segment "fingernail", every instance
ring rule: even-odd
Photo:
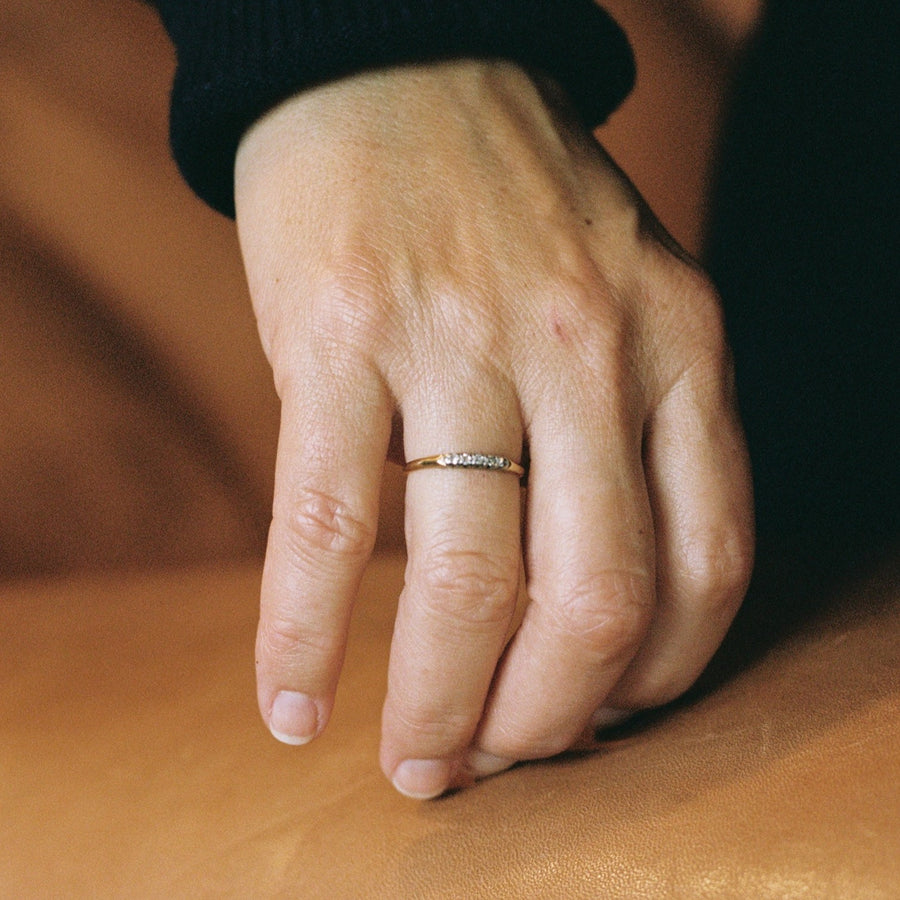
[[[399,764],[394,772],[392,782],[397,791],[412,799],[423,800],[435,798],[446,791],[450,783],[452,771],[451,763],[446,760],[434,759],[436,760],[407,760]]]
[[[297,746],[310,742],[316,735],[318,728],[318,711],[313,701],[307,695],[290,691],[281,691],[277,695],[273,703],[269,721],[269,727],[273,737],[286,744]]]
[[[622,710],[607,708],[599,708],[593,715],[590,724],[594,731],[598,731],[613,727],[623,723],[629,719],[634,715],[634,711],[628,710]]]
[[[514,765],[516,760],[495,756],[491,754],[476,750],[470,752],[466,758],[465,766],[476,779],[486,778],[504,771]]]

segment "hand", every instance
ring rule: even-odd
[[[325,728],[339,676],[351,607],[374,540],[382,470],[398,415],[407,459],[449,451],[482,451],[520,459],[525,445],[530,452],[524,549],[529,605],[508,645],[523,557],[519,482],[510,474],[457,470],[422,470],[409,474],[406,517],[408,569],[397,616],[383,717],[381,765],[400,791],[427,798],[467,779],[567,749],[591,723],[671,700],[692,684],[719,644],[744,594],[753,558],[750,486],[719,306],[705,277],[663,232],[622,174],[572,116],[553,85],[534,80],[510,63],[460,62],[358,75],[299,95],[270,112],[243,140],[236,165],[238,225],[253,302],[283,408],[273,517],[264,574],[257,648],[259,703],[270,729],[284,741],[303,744]]]

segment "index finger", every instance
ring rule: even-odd
[[[374,546],[381,479],[391,430],[391,401],[379,377],[365,363],[328,366],[312,352],[301,357],[301,371],[293,372],[283,393],[274,505],[263,577],[257,643],[257,680],[259,704],[263,717],[275,737],[289,744],[303,744],[320,734],[330,714],[344,654],[350,614],[364,568]]]

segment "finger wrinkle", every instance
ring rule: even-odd
[[[295,493],[291,499],[288,511],[279,515],[273,520],[273,528],[276,534],[283,539],[291,555],[306,562],[318,552],[349,558],[367,557],[372,551],[375,541],[375,527],[366,520],[353,512],[348,504],[330,494],[313,489],[306,488]]]
[[[655,585],[645,571],[622,569],[609,569],[594,574],[573,585],[555,588],[551,597],[533,596],[534,604],[553,622],[553,630],[566,636],[605,656],[614,657],[634,650],[650,623],[655,606]]]
[[[269,614],[260,622],[257,639],[257,655],[260,662],[264,659],[269,668],[274,660],[280,666],[290,670],[312,660],[332,659],[340,652],[341,644],[332,633],[312,628],[306,623],[302,624],[283,616]]]
[[[482,628],[507,623],[513,609],[518,586],[519,563],[517,558],[483,551],[452,549],[428,558],[413,570],[408,589],[415,592],[423,609],[435,617]]]

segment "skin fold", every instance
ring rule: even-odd
[[[383,716],[381,765],[400,792],[426,798],[519,761],[553,755],[573,745],[587,726],[672,700],[692,684],[717,648],[742,600],[752,568],[753,532],[749,467],[735,405],[731,367],[718,300],[706,277],[660,227],[632,186],[574,116],[556,86],[509,63],[463,61],[366,73],[308,91],[281,104],[245,135],[236,162],[237,223],[255,311],[282,405],[275,500],[264,575],[257,652],[260,709],[273,734],[289,743],[306,743],[325,729],[338,682],[353,599],[374,542],[382,470],[393,442],[410,459],[451,450],[531,457],[523,525],[519,480],[506,473],[425,469],[409,474],[406,516],[408,567],[396,621]],[[528,602],[521,623],[507,642],[522,571]]]

